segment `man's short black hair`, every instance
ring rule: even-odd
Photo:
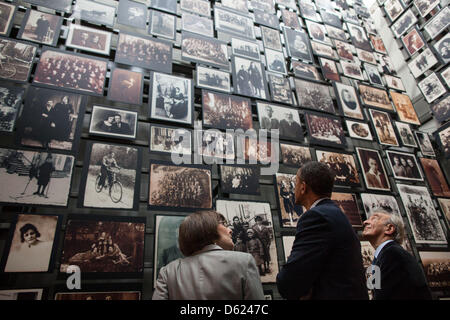
[[[322,197],[331,197],[332,190],[334,185],[335,173],[325,164],[315,161],[310,161],[303,165],[299,170],[300,175],[300,179],[308,185],[315,194]]]

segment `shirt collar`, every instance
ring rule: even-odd
[[[328,197],[323,197],[325,198],[321,198],[317,200],[313,203],[309,209],[310,210],[312,209],[319,204],[322,200],[329,199]]]
[[[387,240],[378,246],[374,254],[374,257],[377,258],[378,258],[378,256],[381,251],[384,247],[384,246],[393,241],[395,240],[389,239],[391,240]]]

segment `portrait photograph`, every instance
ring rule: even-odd
[[[195,141],[194,145],[196,146],[197,150],[195,150],[196,154],[200,155],[205,159],[205,163],[210,164],[211,162],[218,163],[223,163],[222,159],[231,160],[235,159],[234,134],[224,133],[218,130],[210,129],[208,130],[197,130],[194,132],[195,136],[194,137]]]
[[[301,31],[302,29],[298,15],[295,12],[284,9],[282,9],[281,12],[282,20],[285,26],[296,30]]]
[[[121,102],[128,104],[138,105],[142,105],[142,96],[144,80],[144,74],[141,72],[137,72],[119,68],[112,68],[110,75],[108,92],[107,97],[109,100]]]
[[[400,91],[406,91],[402,80],[401,79],[401,78],[388,75],[384,75],[384,79],[386,84],[388,88],[394,89]]]
[[[287,73],[285,61],[285,58],[282,52],[277,51],[269,49],[265,49],[265,54],[267,71],[269,72],[273,72],[286,75]]]
[[[220,186],[223,193],[237,194],[241,194],[260,195],[260,187],[259,183],[260,175],[260,168],[257,166],[248,166],[226,165],[220,165]]]
[[[255,37],[253,21],[250,17],[241,15],[225,9],[215,6],[214,9],[214,15],[215,29],[219,31],[236,35],[253,40]]]
[[[391,22],[395,21],[403,12],[405,8],[405,6],[402,0],[387,0],[384,4],[384,10],[386,13]]]
[[[234,251],[250,253],[253,257],[258,268],[262,283],[276,283],[276,275],[279,271],[272,216],[269,202],[236,201],[228,200],[216,200],[216,210],[223,215],[224,215],[232,231],[232,239],[235,246]]]
[[[340,16],[332,12],[336,12],[336,11],[330,12],[332,11],[321,9],[320,8],[320,13],[322,20],[323,23],[326,24],[334,26],[334,27],[342,29],[342,22]]]
[[[95,24],[104,25],[108,27],[113,27],[114,25],[116,11],[116,7],[94,1],[86,0],[77,0],[75,5],[73,7],[73,11],[72,16],[76,19],[81,19]]]
[[[326,85],[307,81],[298,79],[294,79],[297,96],[300,106],[307,108],[313,109],[319,111],[331,113],[335,113],[334,105],[331,96],[330,91],[330,87]]]
[[[144,267],[144,242],[146,217],[140,217],[103,216],[83,215],[78,215],[72,214],[68,216],[60,262],[60,273],[66,273],[70,265],[77,265],[85,276],[96,277],[113,277],[115,273],[125,277],[142,277]]]
[[[1,4],[0,2],[0,35],[3,36],[9,36],[10,31],[13,25],[12,21],[17,7],[13,4],[7,3],[2,2]]]
[[[383,54],[387,54],[387,50],[386,49],[383,41],[381,37],[377,35],[373,35],[371,34],[370,33],[369,38],[375,51]]]
[[[399,17],[390,27],[394,35],[394,37],[399,38],[408,30],[418,22],[418,20],[411,8],[410,8]]]
[[[154,10],[150,10],[149,34],[155,35],[161,37],[171,40],[175,40],[176,36],[176,16],[158,11]]]
[[[378,194],[362,193],[360,194],[364,209],[367,219],[375,212],[381,209],[399,217],[401,217],[401,212],[397,201],[395,197],[390,195]]]
[[[291,64],[295,77],[316,81],[322,81],[323,79],[319,70],[316,66],[298,61],[292,60]]]
[[[152,70],[161,72],[170,73],[172,72],[172,44],[169,42],[151,37],[145,37],[141,35],[137,36],[121,32],[120,31],[114,62]]]
[[[266,78],[265,75],[264,68],[261,62],[258,62],[234,56],[233,59],[233,81],[234,85],[235,93],[246,96],[268,100],[269,98]]]
[[[187,155],[191,155],[192,151],[192,131],[187,129],[166,126],[156,125],[151,124],[150,129],[150,151],[155,152],[167,154],[175,153],[176,154]]]
[[[340,63],[343,71],[343,75],[347,77],[353,78],[359,80],[364,81],[364,77],[361,71],[360,65],[356,63],[343,60],[341,60]]]
[[[117,14],[117,22],[124,25],[140,29],[146,29],[147,17],[148,12],[147,5],[144,3],[128,0],[121,0],[118,7]]]
[[[372,123],[378,138],[380,144],[384,145],[393,146],[399,146],[399,145],[389,114],[385,112],[372,109],[368,109],[371,117]]]
[[[364,63],[364,68],[365,70],[370,83],[373,85],[384,86],[383,81],[382,83],[381,75],[380,75],[376,66],[366,63]]]
[[[450,94],[446,94],[443,98],[432,105],[431,104],[430,108],[435,118],[438,122],[443,123],[450,119]]]
[[[336,40],[334,40],[335,48],[336,46],[336,51],[340,58],[345,59],[352,61],[354,61],[353,51],[355,50],[354,46],[344,41]]]
[[[412,124],[417,125],[421,124],[418,117],[413,105],[408,95],[400,93],[395,92],[390,89],[390,94],[400,120]]]
[[[207,65],[229,70],[230,66],[227,45],[227,43],[219,40],[183,31],[182,34],[182,41],[181,52],[182,60],[190,61],[198,63],[202,63]]]
[[[415,78],[417,78],[421,76],[424,72],[428,70],[433,66],[439,62],[432,52],[430,48],[427,48],[424,50],[418,55],[411,60],[408,64],[408,66],[411,72]]]
[[[11,81],[24,83],[27,82],[30,73],[33,66],[33,62],[38,46],[23,42],[0,37],[0,54],[2,57],[2,67],[0,71],[0,79],[5,79]],[[42,54],[41,59],[42,61]]]
[[[444,213],[446,217],[448,222],[450,222],[450,199],[439,198],[436,200],[438,200],[440,207],[443,213]]]
[[[345,119],[345,121],[348,131],[350,137],[353,138],[370,141],[373,141],[373,137],[369,126],[367,123],[358,122]]]
[[[66,42],[66,46],[73,48],[82,50],[101,54],[109,56],[110,50],[110,46],[112,33],[103,31],[97,29],[85,27],[77,24],[71,23],[69,29],[69,33]]]
[[[279,27],[279,20],[278,16],[255,8],[253,8],[253,12],[256,25],[257,24],[262,25],[276,29],[280,28]]]
[[[205,16],[210,17],[211,15],[211,5],[209,1],[199,0],[180,0],[180,8],[184,11],[192,12],[201,16]]]
[[[375,107],[383,109],[389,111],[394,111],[392,104],[386,91],[381,89],[376,88],[360,84],[358,86],[361,99],[364,104],[371,107]]]
[[[450,60],[450,34],[447,33],[447,34],[434,44],[433,43],[433,47],[437,56],[440,60],[442,63],[447,64]]]
[[[0,148],[0,180],[8,187],[0,190],[0,203],[22,204],[27,205],[57,206],[66,207],[68,203],[72,173],[75,160],[73,156],[53,153],[21,150]]]
[[[325,25],[326,30],[329,37],[335,39],[342,41],[348,41],[347,39],[347,35],[344,30],[340,29],[334,27],[329,25]]]
[[[280,143],[281,158],[281,162],[285,165],[292,167],[300,168],[304,164],[312,160],[310,148],[298,145],[286,143]]]
[[[305,115],[306,126],[308,131],[310,142],[313,144],[317,144],[327,146],[342,148],[346,147],[346,139],[344,130],[341,123],[340,118],[334,116],[315,113],[306,112]]]
[[[358,207],[356,194],[352,193],[333,192],[331,196],[331,200],[333,200],[338,207],[342,210],[349,220],[353,228],[360,228],[363,226],[360,212]]]
[[[321,22],[321,18],[319,14],[315,11],[317,11],[315,4],[311,2],[302,2],[304,1],[300,2],[299,3],[300,12],[303,18],[308,19],[314,21]]]
[[[40,300],[42,299],[43,289],[17,289],[13,290],[0,290],[0,300]]]
[[[72,91],[81,92],[94,95],[103,96],[103,91],[108,64],[108,59],[93,58],[90,56],[72,53],[68,53],[58,50],[45,49],[42,53],[34,76],[33,83],[41,86],[50,87],[57,87]]]
[[[432,103],[433,102],[444,94],[448,92],[447,90],[439,79],[437,75],[433,72],[424,79],[418,83],[418,86],[428,103]]]
[[[386,150],[387,158],[393,172],[394,178],[403,180],[416,181],[423,181],[423,177],[415,156],[412,154],[402,152]]]
[[[297,109],[284,107],[262,102],[257,102],[258,120],[259,118],[260,129],[267,130],[270,135],[270,130],[279,130],[279,138],[284,139],[298,141],[303,139],[300,117]]]
[[[379,71],[385,73],[383,74],[395,75],[396,73],[394,65],[391,58],[389,56],[377,53],[375,53],[377,57],[379,62],[378,67],[379,65]]]
[[[181,21],[182,23],[182,29],[189,32],[196,33],[208,37],[214,37],[214,33],[213,20],[209,18],[196,15],[185,12],[183,12]]]
[[[151,98],[149,100],[150,114],[150,118],[158,120],[162,120],[192,125],[193,121],[193,83],[192,79],[184,78],[165,74],[157,72],[152,72],[150,82],[150,94]]]
[[[339,58],[336,52],[331,46],[321,43],[314,41],[310,42],[313,53],[318,56],[322,56],[326,58],[337,60],[339,59]]]
[[[390,191],[390,185],[388,177],[382,160],[378,151],[377,150],[358,147],[355,147],[361,167],[365,183],[367,189],[373,190],[386,191]]]
[[[398,135],[403,146],[409,147],[416,148],[418,147],[416,141],[415,141],[413,133],[409,124],[403,122],[395,121],[395,127],[396,125]]]
[[[362,27],[347,23],[347,28],[351,38],[353,45],[357,48],[367,51],[371,52],[372,48],[368,39],[366,35],[365,31]]]
[[[342,80],[340,78],[338,69],[336,63],[332,60],[331,60],[324,58],[319,57],[319,61],[322,69],[322,73],[325,79],[331,80],[334,81],[338,81]]]
[[[138,114],[137,112],[97,105],[93,104],[89,129],[89,134],[113,138],[126,139],[136,139]]]
[[[25,146],[47,149],[56,149],[61,150],[76,151],[78,146],[81,130],[86,102],[86,98],[79,94],[64,92],[65,91],[47,89],[31,86],[27,93],[24,106],[17,122],[16,140],[18,144]]]
[[[419,254],[427,280],[429,287],[433,290],[439,289],[443,289],[448,287],[448,282],[450,278],[450,253],[446,252],[426,251],[419,251]],[[440,298],[443,300],[446,298]]]
[[[278,30],[271,29],[264,26],[259,27],[261,30],[264,47],[266,49],[270,49],[280,51],[284,50],[283,49],[280,38],[280,34]]]
[[[312,21],[306,20],[306,24],[308,31],[309,36],[314,40],[323,43],[327,45],[331,45],[331,40],[327,37],[326,32],[325,26],[322,24],[317,23]]]
[[[56,46],[59,38],[60,29],[63,21],[62,17],[41,12],[34,10],[28,9],[23,20],[22,19],[22,24],[18,34],[18,38],[35,42],[41,43],[47,45]]]
[[[57,215],[19,214],[18,214],[12,227],[10,233],[10,237],[4,252],[5,252],[2,264],[4,272],[8,273],[31,272],[51,272],[54,261],[54,245],[58,240],[58,234],[61,222],[61,217]]]
[[[257,61],[260,61],[260,49],[258,43],[251,41],[245,40],[238,38],[233,37],[231,43],[232,51],[233,55],[237,55],[246,58],[253,59]]]
[[[252,109],[250,99],[245,98],[232,95],[218,93],[206,90],[202,90],[202,104],[203,126],[208,127],[215,128],[224,130],[229,129],[242,129],[246,131],[253,128],[252,115]]]
[[[439,162],[435,159],[423,158],[419,158],[420,161],[427,180],[430,186],[433,195],[439,197],[450,197],[450,189],[445,177],[439,165]]]
[[[336,82],[334,82],[333,85],[335,92],[337,101],[341,111],[344,116],[355,119],[364,120],[364,116],[361,107],[355,88],[351,86]]]
[[[434,156],[436,156],[430,139],[429,134],[425,132],[415,131],[414,132],[416,138],[420,148],[420,150],[424,156],[436,157]]]
[[[8,85],[0,84],[0,132],[13,132],[15,125],[17,116],[21,107],[25,89],[20,87],[16,87]]]
[[[439,128],[434,134],[435,140],[440,148],[444,154],[444,156],[448,158],[450,155],[450,125],[447,123]]]
[[[411,227],[415,242],[418,244],[447,244],[446,236],[443,230],[432,200],[426,187],[400,184],[396,184]]]
[[[211,168],[204,165],[176,165],[151,160],[150,165],[149,202],[148,202],[150,209],[171,210],[183,210],[212,209]]]
[[[161,10],[161,11],[165,11],[173,14],[177,14],[177,0],[150,0],[150,7]]]
[[[125,145],[120,145],[94,142],[90,141],[87,147],[80,186],[78,202],[78,207],[101,208],[128,210],[137,210],[139,199],[139,194],[141,166],[141,150],[136,147],[129,147]]]
[[[231,77],[230,73],[218,70],[197,65],[196,70],[196,87],[210,89],[223,92],[230,93],[231,89]]]
[[[361,184],[355,160],[354,155],[349,153],[342,153],[319,150],[316,150],[316,157],[318,162],[325,164],[334,172],[335,178],[334,182],[335,186],[360,186]]]
[[[273,101],[287,104],[292,105],[294,104],[293,97],[293,93],[290,84],[289,78],[284,78],[286,77],[270,74],[268,74],[268,79],[272,100]]]
[[[304,211],[302,206],[295,204],[295,195],[296,175],[290,174],[280,173],[276,173],[275,177],[276,187],[277,201],[280,213],[281,219],[281,227],[296,227],[299,218]]]
[[[247,0],[221,0],[222,6],[226,7],[227,9],[231,9],[241,13],[242,14],[248,14],[248,7]]]
[[[414,27],[401,38],[402,44],[403,42],[404,47],[409,55],[412,56],[416,53],[421,49],[425,47],[426,43],[426,42],[421,33],[418,29],[417,27]]]
[[[422,17],[426,17],[436,6],[440,5],[440,1],[438,0],[414,0],[414,5],[419,12]]]
[[[65,301],[84,301],[88,300],[101,301],[113,301],[120,300],[118,301],[133,300],[141,300],[141,291],[112,291],[110,292],[56,292],[54,300]]]
[[[313,62],[312,54],[309,42],[308,35],[304,32],[291,29],[287,28],[283,28],[283,32],[285,39],[286,46],[288,54],[288,56],[308,62],[308,61]]]

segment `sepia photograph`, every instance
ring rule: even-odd
[[[361,99],[363,103],[368,106],[375,107],[390,111],[395,111],[392,105],[388,95],[386,91],[381,89],[376,88],[360,84],[358,86]]]
[[[253,21],[250,17],[241,15],[228,10],[226,10],[222,7],[214,6],[214,17],[215,29],[219,31],[236,35],[254,40],[255,36]]]
[[[265,49],[266,67],[268,72],[272,72],[287,75],[286,65],[285,62],[285,58],[282,52],[277,51],[269,49]]]
[[[243,14],[248,14],[248,7],[247,0],[221,0],[221,5],[229,9],[232,9],[239,12]]]
[[[257,109],[260,128],[268,131],[273,130],[279,130],[279,138],[284,139],[298,141],[303,139],[300,117],[297,109],[284,107],[262,102],[257,102]]]
[[[254,258],[260,275],[262,283],[275,283],[277,274],[279,270],[277,256],[277,251],[274,234],[274,229],[270,205],[268,202],[237,201],[228,200],[216,200],[216,210],[223,215],[224,215],[232,231],[232,239],[235,246],[234,251],[250,253]]]
[[[318,162],[326,164],[335,174],[335,179],[334,186],[360,186],[361,184],[355,161],[354,155],[349,153],[343,153],[324,151],[320,150],[316,150],[316,157]]]
[[[193,114],[194,110],[193,83],[192,79],[184,78],[165,74],[157,72],[152,72],[150,76],[150,97],[149,101],[150,113],[150,118],[155,119],[192,125],[193,121]]]
[[[109,85],[107,97],[109,100],[121,102],[128,104],[138,105],[142,105],[142,96],[144,81],[144,74],[141,72],[130,71],[130,70],[115,67],[111,69],[110,74]]]
[[[437,160],[433,159],[423,158],[419,158],[427,180],[430,186],[433,195],[440,197],[450,197],[450,189],[447,182],[445,177],[441,169]]]
[[[349,135],[352,138],[360,139],[369,141],[373,141],[373,137],[368,124],[366,123],[358,122],[345,119],[345,121]]]
[[[69,27],[69,33],[67,37],[66,46],[73,48],[82,50],[101,54],[109,56],[112,33],[71,23]]]
[[[259,141],[256,137],[240,136],[236,136],[236,152],[238,159],[243,159],[247,161],[251,164],[255,164],[259,162],[263,164],[274,162],[278,162],[277,154],[278,152],[277,145],[270,142],[270,139],[264,140],[260,139]]]
[[[232,49],[232,53],[233,55],[237,55],[246,58],[253,59],[257,61],[260,61],[260,49],[258,43],[233,37],[231,43]]]
[[[17,122],[16,140],[18,144],[25,146],[47,149],[55,149],[72,151],[76,152],[79,141],[86,102],[86,98],[79,94],[70,93],[58,90],[39,88],[31,86],[28,91],[25,101],[24,107]]]
[[[341,111],[344,116],[360,120],[364,120],[364,117],[356,91],[354,87],[340,83],[334,81],[333,85],[335,92],[336,98]]]
[[[421,124],[413,105],[408,95],[395,92],[390,89],[390,94],[400,120],[412,124],[417,125]]]
[[[415,131],[414,132],[421,151],[424,156],[436,157],[434,156],[436,156],[430,139],[429,134],[425,132]]]
[[[212,129],[207,130],[195,130],[194,134],[195,134],[194,138],[195,140],[194,145],[197,150],[195,150],[196,154],[200,155],[204,158],[206,158],[205,163],[221,163],[224,161],[215,161],[218,160],[231,160],[235,159],[234,138],[234,134],[224,133],[218,130]]]
[[[374,35],[370,34],[369,37],[373,47],[376,52],[384,54],[387,54],[387,50],[386,49],[383,41],[381,37],[377,35]]]
[[[355,147],[361,167],[367,189],[373,190],[386,191],[390,191],[390,185],[388,177],[382,160],[378,151],[377,150],[357,147]]]
[[[372,124],[376,132],[379,143],[383,145],[394,146],[398,147],[399,145],[389,114],[385,112],[372,109],[369,109],[370,117],[371,115]]]
[[[405,32],[415,25],[418,21],[417,17],[416,17],[411,8],[410,8],[399,17],[390,27],[393,33],[396,38],[400,38]]]
[[[4,188],[0,190],[0,203],[6,203],[32,205],[58,206],[67,207],[73,168],[75,160],[73,156],[53,153],[0,148],[0,180],[9,188]]]
[[[182,34],[182,39],[181,52],[182,60],[190,61],[198,63],[203,63],[207,65],[229,70],[230,66],[227,45],[227,43],[219,40],[183,31]]]
[[[292,90],[290,84],[289,78],[284,78],[286,77],[270,74],[268,74],[268,78],[272,101],[284,103],[291,105],[295,104],[294,103]]]
[[[347,39],[347,35],[344,30],[340,29],[334,27],[329,25],[325,25],[326,30],[329,37],[335,39],[342,41],[348,41]]]
[[[388,75],[384,75],[384,79],[387,86],[389,88],[401,91],[406,91],[403,82],[401,78]]]
[[[385,74],[394,75],[396,74],[395,68],[391,58],[387,55],[376,53],[377,58],[378,56],[379,66],[379,70]]]
[[[218,93],[206,90],[202,90],[203,124],[204,126],[214,128],[226,130],[227,129],[241,129],[245,131],[253,128],[251,103],[249,99],[232,95]]]
[[[329,86],[322,84],[307,81],[298,79],[294,79],[296,88],[297,98],[299,102],[299,105],[303,107],[334,114],[335,112],[333,101],[330,93]]]
[[[303,2],[299,2],[299,4],[300,12],[303,18],[308,19],[314,21],[321,22],[321,18],[317,12],[317,10],[315,4],[311,2],[307,2],[301,1]]]
[[[393,172],[394,178],[403,180],[416,181],[423,181],[423,177],[415,156],[412,154],[402,152],[386,150],[387,158]]]
[[[0,84],[0,132],[13,132],[15,125],[17,116],[21,107],[25,89],[20,87],[16,87],[8,85]],[[1,11],[1,4],[0,9]]]
[[[47,45],[56,46],[58,41],[61,27],[63,21],[62,17],[37,11],[35,10],[28,9],[23,20],[22,19],[22,24],[18,34],[18,38],[31,41],[36,42]]]
[[[324,78],[330,80],[334,81],[338,81],[342,80],[340,78],[338,69],[336,63],[332,60],[327,59],[319,57],[319,60]]]
[[[283,32],[285,39],[286,46],[288,55],[292,58],[300,59],[307,62],[309,61],[312,62],[313,60],[310,46],[308,36],[305,32],[301,31],[294,30],[287,28],[283,28]]]
[[[365,70],[370,83],[373,85],[384,86],[383,82],[382,81],[381,76],[378,71],[378,69],[376,66],[366,63],[364,63],[364,68]]]
[[[403,122],[395,121],[395,125],[397,129],[398,136],[399,136],[403,146],[409,147],[416,148],[418,147],[414,138],[414,136],[411,129],[409,124]]]
[[[443,98],[432,105],[431,104],[430,108],[435,118],[438,122],[443,123],[450,119],[450,94],[446,94]]]
[[[305,117],[306,125],[311,143],[316,144],[334,147],[343,148],[346,146],[346,140],[345,133],[342,126],[341,122],[339,118],[334,116],[306,112]]]
[[[439,128],[434,134],[435,140],[440,148],[444,154],[445,157],[450,157],[450,125],[447,123]]]
[[[401,218],[401,212],[397,201],[395,197],[391,195],[379,194],[362,193],[360,194],[366,216],[368,220],[372,214],[376,212],[380,209],[388,212]]]
[[[166,153],[164,154],[172,153],[184,155],[191,155],[192,151],[192,131],[187,129],[165,126],[155,125],[151,124],[150,129],[150,152]]]
[[[5,252],[3,263],[4,268],[3,271],[7,273],[30,272],[52,272],[54,253],[54,243],[57,243],[59,229],[61,222],[60,216],[56,215],[20,214],[18,214],[14,224],[11,229],[10,237],[4,252]]]
[[[447,33],[447,34],[434,44],[433,45],[434,50],[437,56],[443,64],[447,64],[450,60],[450,34]]]
[[[150,0],[150,7],[163,11],[169,12],[170,13],[177,14],[177,0]]]
[[[354,61],[353,51],[355,50],[354,46],[346,42],[338,40],[334,40],[335,48],[336,46],[336,51],[340,58],[345,59],[352,61]]]
[[[2,2],[1,4],[0,2],[0,35],[3,36],[9,36],[10,31],[13,25],[13,19],[15,12],[17,8],[15,5],[7,3]]]
[[[421,33],[418,29],[417,27],[414,27],[401,38],[403,44],[407,52],[410,56],[412,56],[421,49],[425,47],[426,43],[426,42]]]
[[[43,289],[17,289],[13,290],[0,290],[0,300],[40,300],[42,299]]]
[[[181,10],[190,12],[203,16],[211,17],[211,5],[209,1],[199,0],[180,0],[180,6]]]
[[[314,40],[323,43],[327,45],[331,45],[331,40],[327,37],[326,32],[325,26],[322,24],[317,23],[312,21],[306,20],[306,24],[308,31],[309,36]]]
[[[335,13],[337,11],[332,11],[321,9],[320,8],[320,13],[322,20],[323,23],[326,24],[331,25],[337,28],[342,29],[342,23],[341,19],[339,15]]]
[[[147,16],[148,10],[146,4],[140,2],[128,0],[121,0],[118,7],[117,14],[117,23],[136,28],[142,29],[146,30]]]
[[[303,212],[305,211],[301,205],[295,204],[295,195],[296,175],[290,174],[280,173],[276,173],[275,177],[276,186],[276,190],[278,206],[280,211],[281,219],[281,227],[296,227],[298,220]]]
[[[447,92],[447,90],[439,79],[437,75],[433,72],[424,79],[418,83],[418,86],[428,103],[431,103]]]
[[[260,195],[260,187],[259,183],[260,175],[260,168],[257,166],[247,166],[225,165],[220,165],[220,186],[223,193],[237,194],[241,194]]]
[[[111,291],[109,292],[57,292],[55,295],[55,300],[64,301],[85,301],[89,300],[100,301],[114,301],[119,300],[117,301],[136,300],[141,300],[141,291]]]
[[[408,66],[411,72],[415,78],[419,77],[436,64],[439,62],[432,52],[430,48],[427,48],[424,50],[418,55],[411,60],[408,64]]]
[[[279,20],[277,16],[273,14],[254,8],[253,7],[253,11],[255,22],[255,23],[276,29],[280,28],[279,27]]]
[[[444,213],[446,217],[448,222],[450,222],[450,199],[439,198],[436,200],[438,200],[440,207],[443,213]]]
[[[208,37],[214,37],[213,20],[209,18],[205,17],[201,17],[197,15],[183,12],[181,21],[182,23],[182,29],[189,32],[196,33]]]
[[[356,63],[343,60],[341,60],[340,63],[343,71],[343,75],[347,77],[353,78],[359,80],[364,81],[364,77],[361,71],[360,65]]]
[[[89,134],[113,138],[126,139],[136,139],[138,114],[137,112],[97,105],[93,104],[89,130]]]
[[[231,78],[230,73],[218,70],[197,65],[196,70],[196,87],[210,89],[223,92],[230,93],[231,91]]]
[[[372,52],[372,48],[369,41],[363,28],[359,26],[347,23],[346,23],[348,31],[350,35],[353,45],[357,48],[370,52]]]
[[[439,5],[440,5],[440,0],[414,0],[414,5],[421,15],[422,17],[426,17],[433,9]]]
[[[271,29],[264,26],[259,27],[261,30],[264,47],[266,49],[270,49],[280,51],[284,50],[283,49],[280,38],[280,34],[278,30]]]
[[[109,27],[113,27],[115,18],[116,11],[116,7],[94,1],[86,0],[77,0],[75,5],[73,6],[73,10],[72,17],[76,19],[80,19],[85,20],[89,22]]]
[[[298,15],[295,12],[284,9],[281,10],[282,20],[285,26],[296,30],[301,31],[302,29]]]
[[[212,209],[212,204],[211,170],[208,166],[200,165],[174,165],[167,163],[158,162],[151,160],[150,165],[149,206],[151,209],[174,210]]]
[[[0,51],[1,61],[0,78],[16,82],[27,82],[33,65],[33,61],[38,48],[38,46],[27,43],[1,37],[0,38]],[[42,61],[42,54],[41,59]]]
[[[151,37],[145,37],[141,35],[137,36],[120,32],[114,62],[152,70],[169,73],[172,73],[172,43]]]
[[[80,186],[80,195],[78,199],[78,207],[102,208],[126,210],[136,210],[138,206],[141,168],[141,150],[137,148],[120,145],[101,143],[90,141],[87,147]]]
[[[171,40],[176,40],[176,16],[158,11],[154,10],[150,10],[149,34],[159,36]]]
[[[313,65],[293,60],[290,62],[295,76],[301,78],[316,81],[322,81],[323,79],[321,75],[321,73],[318,68]]]
[[[395,21],[404,11],[405,7],[404,3],[400,0],[387,0],[384,4],[384,10],[386,13],[391,22]]]
[[[60,273],[66,273],[70,265],[77,265],[85,276],[89,276],[112,273],[129,274],[137,277],[142,276],[144,264],[144,255],[145,217],[94,216],[90,215],[69,215],[66,227],[60,263]]]
[[[362,221],[360,212],[358,206],[357,201],[356,194],[352,193],[332,192],[331,198],[347,217],[354,228],[362,228]]]
[[[281,157],[281,162],[285,165],[292,167],[300,168],[304,164],[312,160],[310,148],[298,145],[285,143],[280,143]]]
[[[319,56],[322,56],[331,59],[338,60],[339,58],[336,52],[331,46],[321,43],[314,41],[310,42],[313,53]]]
[[[428,285],[432,291],[433,290],[441,289],[446,290],[448,287],[448,283],[450,280],[450,252],[423,251],[419,251],[419,255],[423,266],[424,272],[428,282]],[[445,298],[441,298],[439,299],[445,300]]]
[[[235,93],[246,96],[268,100],[269,98],[266,78],[264,70],[262,63],[234,56],[233,59],[233,81],[234,85]]]

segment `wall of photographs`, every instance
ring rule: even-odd
[[[407,248],[422,264],[436,296],[448,296],[450,191],[441,160],[448,156],[448,133],[441,141],[418,130],[421,124],[366,9],[361,1],[229,0],[214,1],[190,0],[168,1],[54,0],[50,9],[43,0],[12,1],[0,3],[0,123],[1,137],[0,152],[1,252],[0,295],[8,298],[65,299],[150,299],[159,268],[180,256],[176,243],[178,226],[190,211],[213,208],[225,215],[232,226],[236,250],[251,252],[256,259],[267,298],[280,299],[275,283],[276,275],[289,253],[301,209],[293,204],[294,174],[303,163],[311,159],[327,163],[337,174],[333,196],[360,235],[363,221],[379,206],[403,216],[408,232]],[[279,129],[279,143],[236,134],[229,131],[253,129]],[[69,291],[65,282],[75,264],[84,272],[82,292]],[[372,247],[362,240],[364,263],[370,266]],[[280,166],[275,174],[266,174],[269,160],[276,160]]]

